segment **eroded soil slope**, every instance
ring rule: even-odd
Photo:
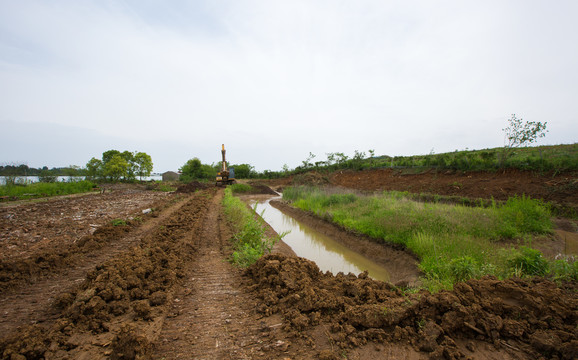
[[[545,358],[574,359],[578,357],[578,301],[576,283],[561,287],[544,279],[525,280],[515,279],[502,281],[489,277],[457,284],[454,290],[431,294],[425,290],[418,293],[406,292],[390,284],[369,279],[367,274],[334,276],[320,271],[314,263],[304,259],[279,255],[270,255],[261,259],[246,271],[249,287],[260,301],[257,310],[265,315],[280,314],[285,318],[286,329],[316,345],[320,358],[337,359],[347,352],[351,358],[382,359],[386,350],[392,358],[420,358],[420,353],[435,358],[458,359],[464,358],[487,359],[530,359]]]
[[[362,171],[343,170],[328,174],[314,171],[282,179],[269,180],[265,182],[273,187],[278,188],[295,184],[332,185],[367,191],[408,191],[414,193],[422,193],[475,198],[506,200],[510,197],[524,195],[554,203],[558,205],[563,209],[568,207],[570,211],[578,211],[578,175],[574,173],[539,173],[527,171],[511,170],[505,170],[493,172],[475,172],[441,171],[431,170],[426,172],[414,174],[410,170],[388,169],[375,169]]]

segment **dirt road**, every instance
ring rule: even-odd
[[[578,357],[578,302],[576,283],[558,285],[542,279],[501,281],[485,278],[458,285],[454,291],[435,294],[413,291],[369,279],[366,275],[335,275],[321,273],[314,263],[282,253],[266,256],[245,272],[228,264],[230,230],[221,213],[222,189],[209,188],[192,193],[161,195],[145,192],[100,194],[66,200],[54,199],[43,203],[43,209],[55,215],[38,225],[33,225],[36,204],[26,203],[0,209],[3,228],[16,220],[21,224],[4,233],[0,247],[12,253],[0,263],[0,359],[9,359],[338,359],[346,356],[350,359],[420,359],[425,358],[524,359],[547,358],[572,359]],[[71,204],[80,209],[92,209],[67,226],[58,216]],[[29,247],[17,230],[22,226],[47,240],[42,246]],[[126,219],[126,225],[111,226],[110,219]],[[92,216],[103,208],[109,209],[106,216]],[[126,212],[122,202],[133,204],[132,211]],[[141,210],[149,208],[154,211],[145,215]]]

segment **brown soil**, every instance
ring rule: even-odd
[[[417,293],[406,293],[390,284],[369,279],[366,275],[333,275],[320,272],[314,263],[304,259],[279,255],[268,255],[247,270],[250,288],[261,302],[257,310],[265,315],[280,314],[285,318],[285,329],[296,336],[316,344],[320,357],[338,359],[341,354],[350,351],[350,358],[382,358],[381,350],[384,345],[394,358],[419,357],[417,351],[432,358],[460,359],[465,358],[536,359],[542,357],[574,360],[578,355],[578,336],[576,326],[578,319],[578,301],[576,284],[569,284],[567,288],[561,288],[544,279],[525,280],[515,279],[500,281],[490,277],[457,284],[454,291],[434,294],[424,291]],[[377,351],[371,356],[366,353],[368,344]]]
[[[202,183],[197,181],[193,181],[193,182],[179,186],[177,189],[178,194],[179,193],[192,193],[201,190],[209,188],[211,188],[213,185],[206,183]]]
[[[222,216],[220,202],[224,190],[212,186],[205,189],[192,187],[184,192],[169,194],[131,188],[113,189],[107,193],[52,199],[38,203],[24,202],[0,206],[0,359],[178,359],[341,359],[422,358],[525,359],[548,358],[573,359],[578,357],[578,299],[576,282],[560,286],[543,279],[502,281],[486,278],[456,285],[455,291],[435,294],[408,291],[390,284],[372,280],[365,276],[323,274],[309,261],[289,255],[279,246],[276,254],[266,256],[244,272],[228,264],[230,230]],[[127,225],[111,226],[112,219],[123,219]],[[574,231],[571,222],[564,231]],[[154,211],[145,214],[141,211],[150,208]]]

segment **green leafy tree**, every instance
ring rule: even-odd
[[[184,182],[189,182],[198,179],[202,178],[202,165],[201,160],[195,157],[195,158],[189,160],[179,169],[181,173],[181,180]]]
[[[327,165],[329,166],[333,165],[336,161],[336,157],[335,153],[326,153],[327,159]]]
[[[508,126],[503,129],[505,136],[505,143],[502,155],[502,166],[511,155],[513,149],[521,146],[528,145],[537,141],[537,139],[545,137],[547,131],[546,128],[547,122],[542,123],[540,122],[523,122],[523,118],[517,118],[515,114],[512,114],[510,119],[508,119]]]
[[[305,161],[304,159],[302,162],[302,167],[305,169],[311,168],[313,165],[312,160],[317,156],[311,152],[310,151],[308,156]]]
[[[205,179],[213,179],[217,176],[216,175],[219,170],[219,168],[215,168],[214,166],[207,164],[202,164],[201,169],[201,173],[200,178]]]
[[[100,160],[93,157],[86,165],[86,169],[87,173],[86,176],[88,180],[97,180],[97,179],[102,177],[103,166],[103,162]]]
[[[135,175],[137,171],[138,166],[137,165],[134,158],[134,154],[128,151],[123,151],[125,152],[120,153],[121,157],[126,161],[128,165],[127,168],[125,176],[124,174],[123,176],[126,180],[131,181],[135,179],[136,177]]]
[[[336,164],[339,166],[337,167],[342,167],[347,161],[348,160],[348,156],[343,153],[337,152],[335,153],[334,153]]]
[[[103,174],[109,181],[114,182],[119,181],[122,177],[126,176],[129,165],[127,161],[119,154],[115,154],[109,161],[104,164],[103,170]]]
[[[136,167],[136,173],[142,181],[142,177],[149,176],[152,172],[153,168],[153,164],[151,156],[143,152],[135,152],[133,160]]]
[[[235,168],[235,177],[238,179],[245,179],[252,178],[254,174],[254,167],[248,164],[238,164],[238,165],[231,166]]]
[[[116,150],[109,150],[102,153],[102,160],[103,164],[105,164],[109,162],[115,155],[120,155],[121,153],[120,151]]]

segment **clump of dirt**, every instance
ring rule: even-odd
[[[199,190],[201,190],[209,188],[214,187],[212,184],[206,183],[202,183],[197,181],[193,181],[193,182],[182,185],[177,188],[176,192],[179,193],[193,193]]]
[[[122,327],[119,333],[112,343],[111,345],[112,353],[110,358],[114,360],[127,359],[135,359],[139,356],[148,355],[152,352],[152,346],[145,335],[139,334],[135,327],[127,325]]]
[[[281,313],[286,319],[286,329],[300,336],[309,336],[320,323],[329,329],[330,341],[342,349],[350,349],[364,345],[371,341],[378,343],[388,342],[409,343],[417,350],[430,354],[432,358],[461,358],[473,355],[480,343],[491,344],[496,352],[515,351],[524,358],[555,357],[562,359],[575,359],[578,355],[578,334],[575,327],[578,317],[578,300],[575,287],[564,288],[542,278],[528,280],[512,279],[502,281],[489,277],[456,284],[454,290],[432,294],[424,290],[417,293],[406,292],[389,284],[368,278],[367,274],[353,275],[322,273],[314,263],[305,259],[273,254],[262,258],[245,272],[250,289],[259,300],[258,311],[266,315]]]

